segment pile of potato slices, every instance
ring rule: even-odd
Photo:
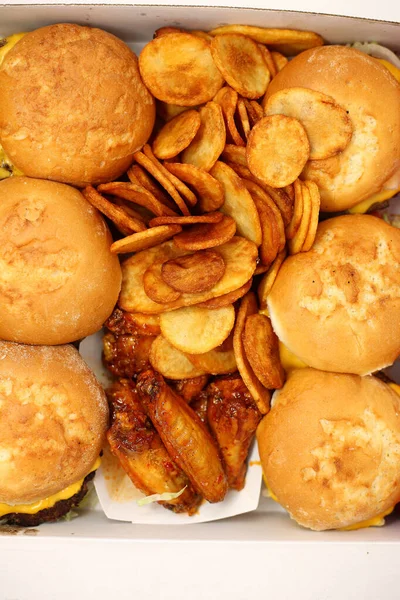
[[[308,251],[314,242],[319,218],[320,198],[317,185],[303,177],[310,160],[329,158],[348,144],[352,134],[351,123],[345,111],[330,98],[311,90],[294,88],[268,96],[268,84],[289,61],[286,57],[323,43],[321,36],[312,32],[233,25],[227,25],[208,32],[182,30],[168,26],[157,30],[152,41],[145,46],[139,58],[140,75],[157,102],[157,121],[149,142],[134,155],[134,161],[123,180],[85,188],[84,196],[113,222],[122,236],[111,245],[111,252],[131,255],[122,262],[123,280],[118,309],[153,335],[142,368],[149,367],[171,382],[238,373],[261,414],[268,413],[271,391],[283,386],[285,375],[280,361],[278,341],[266,312],[266,300],[280,267],[288,254]],[[256,285],[259,293],[259,303],[253,290]]]

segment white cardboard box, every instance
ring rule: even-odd
[[[73,521],[42,525],[36,534],[0,535],[0,600],[30,600],[95,598],[99,600],[112,598],[169,599],[227,598],[245,600],[259,597],[327,600],[333,598],[365,600],[400,597],[398,578],[400,559],[400,520],[390,516],[386,528],[373,528],[351,532],[316,533],[302,529],[289,519],[275,503],[263,498],[257,511],[222,521],[183,527],[131,525],[127,523],[108,521],[99,510],[88,511]],[[31,29],[54,22],[67,21],[99,26],[116,34],[137,48],[159,27],[167,24],[199,29],[213,27],[222,23],[241,23],[315,30],[331,42],[378,41],[400,51],[400,24],[296,12],[229,8],[164,6],[14,5],[0,7],[0,35]]]

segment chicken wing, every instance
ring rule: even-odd
[[[190,404],[206,386],[209,379],[209,375],[203,375],[196,377],[187,379],[177,380],[171,380],[169,383],[170,387],[180,395],[186,402]]]
[[[118,377],[133,377],[150,366],[149,357],[150,349],[155,337],[153,336],[144,336],[136,334],[125,334],[117,335],[108,331],[103,338],[103,360],[108,370],[114,375]]]
[[[215,443],[211,436],[200,419],[185,401],[170,388],[160,374],[150,368],[140,375],[137,382],[137,389],[145,409],[152,421],[173,460],[185,471],[196,490],[210,502],[217,502],[222,501],[226,494],[228,488],[226,476],[223,469]]]
[[[159,503],[175,512],[186,512],[191,515],[195,512],[201,500],[201,496],[195,491],[187,476],[171,459],[157,432],[142,407],[134,383],[130,380],[122,379],[113,384],[107,393],[111,411],[112,424],[107,434],[107,439],[111,450],[136,487],[146,495],[168,492],[177,492],[186,486],[184,492],[174,500]]]
[[[216,439],[221,451],[228,480],[229,487],[240,491],[244,487],[247,455],[258,424],[262,416],[240,376],[236,374],[215,379],[205,390],[208,398],[207,413],[208,422],[211,430]]]
[[[160,334],[159,319],[159,315],[154,315],[132,314],[115,307],[113,312],[104,325],[108,329],[117,335],[132,334],[156,336]]]

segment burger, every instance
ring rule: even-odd
[[[291,371],[283,388],[274,394],[271,411],[262,420],[258,427],[257,438],[264,477],[272,495],[289,513],[292,518],[304,527],[319,531],[330,529],[355,529],[384,523],[384,517],[390,513],[400,498],[400,397],[390,386],[373,376],[361,377],[356,375],[328,373],[308,368]]]
[[[285,349],[282,355],[294,355],[303,364],[326,371],[364,375],[372,373],[391,365],[400,354],[400,231],[375,216],[367,215],[344,215],[329,219],[319,224],[314,244],[310,251],[288,257],[281,266],[267,300],[268,310],[274,330]]]
[[[333,45],[318,47],[302,52],[287,64],[271,82],[268,87],[264,104],[279,91],[295,87],[308,88],[324,94],[332,99],[347,112],[353,127],[352,137],[344,150],[328,158],[308,161],[302,175],[304,179],[316,181],[321,195],[321,210],[325,212],[336,212],[350,209],[354,212],[366,212],[396,194],[400,188],[400,85],[395,76],[397,68],[388,69],[392,65],[387,60],[383,62],[354,48]]]
[[[1,341],[0,346],[0,521],[23,526],[36,526],[43,522],[56,520],[65,515],[82,500],[88,489],[89,482],[100,463],[99,458],[108,424],[108,408],[105,394],[88,367],[73,346],[29,346]]]
[[[117,301],[121,285],[121,271],[118,258],[110,252],[112,240],[108,227],[102,217],[85,199],[79,190],[65,184],[25,177],[11,177],[0,182],[0,300],[2,311],[0,322],[0,339],[31,344],[64,344],[80,339],[99,330],[112,311]]]
[[[144,85],[140,76],[137,57],[124,42],[103,30],[70,24],[57,24],[41,28],[29,33],[12,35],[0,50],[0,142],[2,150],[3,175],[16,170],[28,176],[49,179],[80,186],[111,181],[126,171],[133,161],[133,154],[145,144],[152,131],[155,118],[155,107],[153,98]]]

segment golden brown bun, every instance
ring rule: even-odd
[[[110,252],[111,238],[108,228],[100,214],[86,201],[78,190],[64,184],[24,177],[13,177],[0,182],[0,338],[12,341],[35,344],[62,344],[82,338],[99,330],[112,311],[117,301],[121,284],[121,271],[118,258]]]
[[[395,505],[400,499],[400,399],[390,387],[373,376],[363,377],[329,373],[308,369],[300,369],[290,373],[285,385],[275,396],[275,403],[269,414],[264,417],[257,430],[257,438],[264,475],[270,488],[282,505],[299,524],[315,530],[335,529],[359,523],[380,515]]]
[[[329,219],[319,225],[315,242],[311,250],[288,258],[280,269],[268,299],[268,307],[274,329],[280,340],[296,355],[308,365],[323,370],[364,375],[378,370],[393,363],[400,353],[400,231],[376,217],[367,215],[348,215]]]
[[[357,50],[341,46],[323,46],[302,52],[285,66],[272,81],[267,90],[268,97],[279,90],[297,86],[309,88],[326,94],[334,98],[336,102],[348,111],[354,128],[352,139],[345,150],[332,158],[307,163],[302,177],[314,180],[319,186],[321,194],[321,210],[331,212],[345,210],[364,200],[381,189],[383,184],[400,166],[400,85],[386,68],[377,60]]]
[[[154,100],[141,81],[136,56],[121,40],[102,30],[70,24],[58,24],[38,29],[24,36],[7,55],[0,69],[0,141],[11,161],[26,175],[69,183],[80,186],[113,180],[125,172],[132,162],[132,156],[147,140],[153,128],[155,116]]]
[[[43,347],[26,346],[7,342],[0,343],[0,503],[15,504],[31,503],[54,494],[85,477],[90,471],[101,451],[108,422],[108,408],[104,392],[92,373],[75,348],[71,346]]]

